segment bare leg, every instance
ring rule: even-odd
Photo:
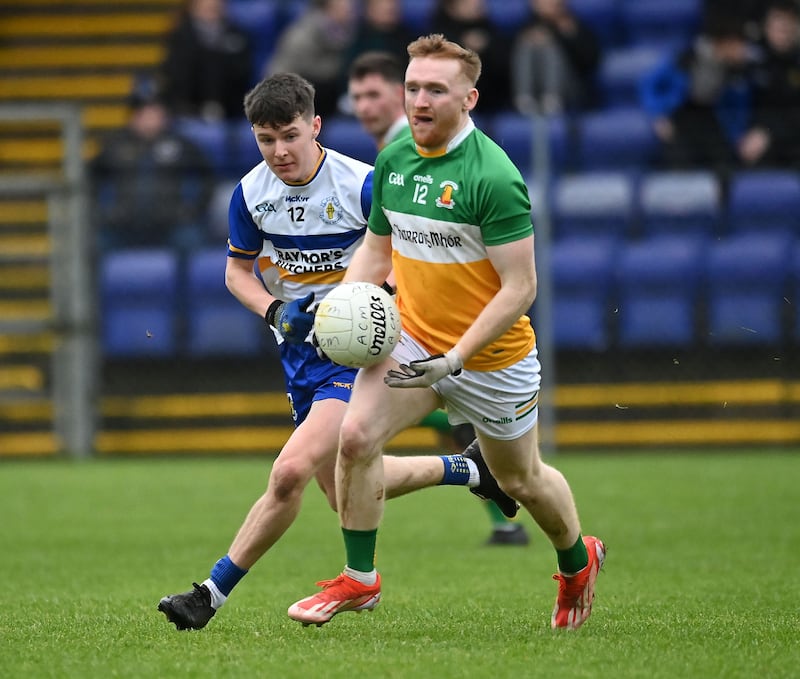
[[[423,486],[417,484],[433,485],[441,479],[442,471],[441,462],[435,458],[424,463],[414,459],[387,458],[386,464],[381,454],[383,446],[396,434],[438,406],[438,396],[430,389],[408,390],[392,390],[384,384],[383,379],[388,364],[384,363],[369,369],[362,369],[358,374],[355,388],[342,425],[336,471],[337,502],[342,526],[352,530],[371,530],[377,528],[383,512],[383,504],[389,491],[393,497]],[[379,397],[385,405],[379,414],[372,412],[372,405]],[[421,465],[416,471],[409,465]],[[438,478],[436,478],[436,463],[438,463]]]
[[[417,490],[437,485],[441,482],[444,472],[442,460],[437,456],[416,456],[402,457],[383,455],[384,480],[387,499],[392,499]],[[445,450],[443,454],[448,454]]]
[[[293,433],[281,451],[272,469],[266,491],[252,507],[237,534],[228,552],[231,559],[239,568],[250,569],[266,551],[273,546],[293,522],[300,510],[304,490],[319,469],[327,465],[330,473],[336,454],[338,439],[338,425],[341,421],[346,407],[346,403],[333,399],[315,402],[307,418]]]
[[[569,486],[562,473],[541,461],[538,446],[538,425],[513,442],[490,439],[478,433],[478,437],[485,460],[502,489],[523,505],[548,537],[556,549],[567,549],[575,544],[581,531],[576,506]]]

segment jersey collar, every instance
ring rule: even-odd
[[[473,120],[469,116],[466,124],[444,148],[436,149],[432,151],[426,151],[422,149],[417,145],[416,148],[419,155],[429,158],[435,157],[439,157],[451,152],[461,144],[464,140],[475,128]]]

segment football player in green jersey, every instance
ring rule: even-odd
[[[527,313],[534,300],[537,283],[530,198],[522,176],[499,146],[474,126],[470,113],[477,105],[481,62],[475,53],[437,34],[416,39],[408,48],[410,58],[405,75],[405,106],[414,144],[391,143],[378,155],[373,180],[373,200],[366,237],[354,255],[344,280],[382,282],[391,270],[396,278],[403,336],[389,359],[359,372],[341,427],[336,471],[337,503],[346,552],[346,569],[334,579],[319,582],[323,590],[291,605],[287,615],[304,624],[322,625],[341,612],[373,609],[381,598],[381,578],[375,567],[375,546],[385,497],[381,452],[384,444],[405,427],[444,405],[452,423],[468,422],[474,425],[485,459],[503,489],[525,507],[556,550],[558,592],[550,623],[554,629],[577,629],[591,614],[596,579],[607,552],[601,539],[583,535],[574,499],[564,475],[540,458],[536,429],[540,369],[534,333]]]
[[[404,86],[405,64],[391,52],[369,51],[358,56],[351,65],[348,75],[348,91],[354,114],[364,129],[374,140],[378,151],[399,138],[411,139],[410,130],[404,107]],[[494,502],[488,500],[485,504],[493,530],[486,542],[487,545],[527,545],[530,539],[522,523],[507,518]],[[474,437],[474,430],[468,422],[454,428],[450,426],[445,410],[438,409],[423,418],[419,425],[433,428],[438,432],[441,443],[448,446],[453,452],[459,453],[469,445]]]

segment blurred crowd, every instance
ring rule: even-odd
[[[243,95],[263,76],[294,70],[316,86],[318,113],[325,117],[350,115],[347,93],[347,71],[357,55],[380,48],[406,59],[405,46],[421,33],[438,32],[478,52],[483,62],[478,117],[510,112],[573,116],[607,106],[597,72],[610,50],[630,40],[630,36],[611,36],[579,10],[584,3],[568,0],[528,0],[523,12],[500,21],[499,4],[486,0],[432,0],[424,13],[411,16],[407,0],[310,0],[292,3],[251,0],[185,0],[165,41],[165,57],[157,69],[138,78],[130,99],[130,123],[107,138],[93,165],[100,248],[167,244],[185,251],[206,243],[214,230],[207,217],[220,176],[209,148],[186,133],[192,123],[231,130],[242,121]],[[646,112],[661,148],[655,163],[662,168],[711,168],[722,177],[738,168],[761,167],[800,168],[800,0],[697,0],[699,10],[689,35],[664,41],[661,58],[637,78],[637,105]],[[235,142],[226,132],[216,140],[220,147]],[[237,166],[230,179],[248,168]]]

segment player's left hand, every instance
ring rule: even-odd
[[[459,375],[463,367],[463,362],[456,350],[452,349],[445,354],[437,354],[424,359],[413,361],[408,364],[401,364],[398,370],[389,370],[384,378],[384,383],[391,387],[398,388],[428,387],[449,375]]]

